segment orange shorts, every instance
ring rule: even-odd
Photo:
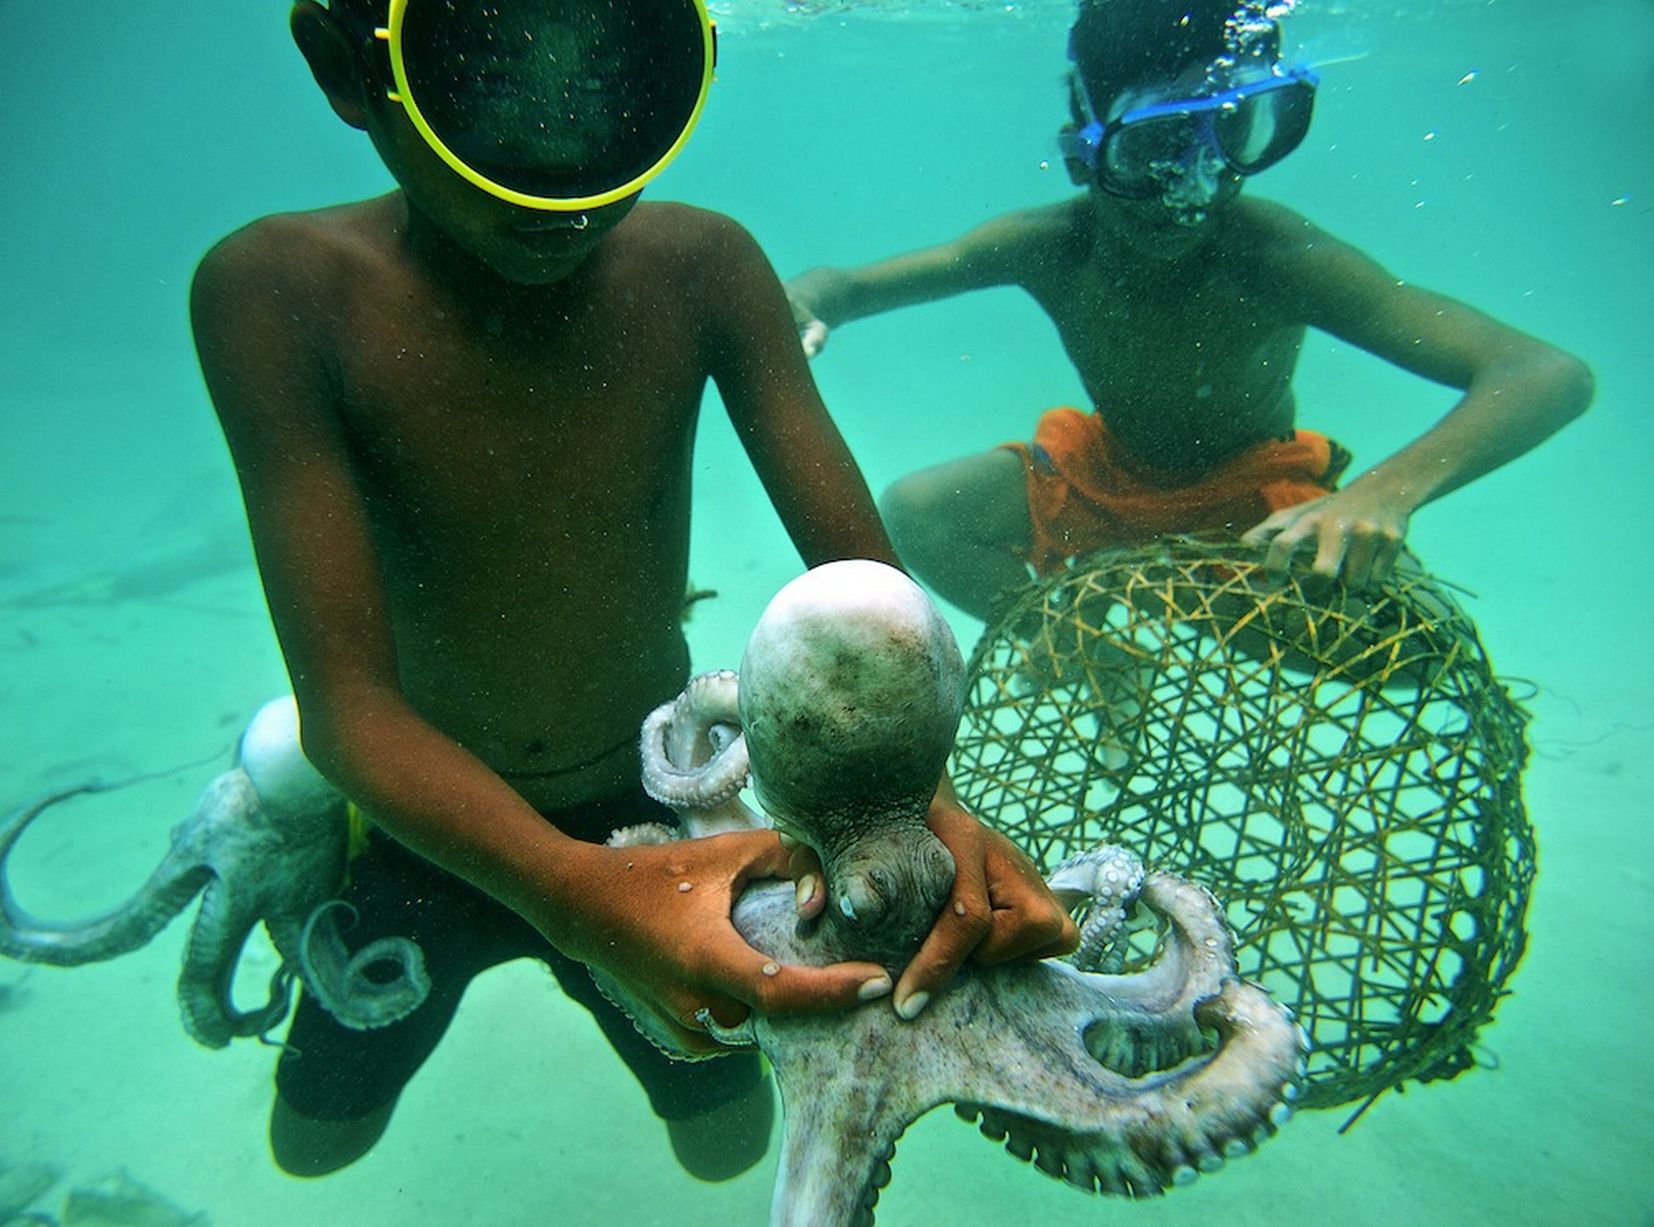
[[[1243,533],[1279,509],[1315,499],[1333,490],[1351,455],[1334,441],[1313,432],[1297,430],[1291,439],[1266,441],[1241,452],[1209,472],[1194,477],[1158,469],[1124,450],[1098,415],[1063,406],[1041,415],[1032,445],[1016,442],[1003,445],[1024,460],[1032,535],[1027,560],[1041,576],[1060,569],[1072,558],[1098,549],[1144,542],[1165,534],[1224,530]]]

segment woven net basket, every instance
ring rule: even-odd
[[[1320,1108],[1372,1098],[1404,1081],[1452,1077],[1474,1063],[1473,1046],[1521,957],[1536,848],[1520,795],[1526,717],[1495,677],[1471,622],[1437,581],[1409,570],[1366,597],[1301,576],[1266,584],[1256,556],[1232,544],[1177,540],[1095,556],[1027,590],[984,634],[972,657],[966,709],[951,768],[961,796],[975,812],[1018,842],[1044,869],[1101,841],[1122,844],[1153,864],[1203,882],[1223,903],[1237,936],[1239,969],[1293,1009],[1314,1043],[1301,1103]],[[1150,955],[1155,934],[1135,933],[1131,958]]]

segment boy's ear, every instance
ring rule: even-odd
[[[366,129],[362,68],[353,44],[328,11],[315,0],[296,0],[290,12],[289,24],[293,39],[309,65],[314,78],[326,96],[333,110],[344,122],[357,129]]]
[[[1095,181],[1095,175],[1081,158],[1064,153],[1063,161],[1071,182],[1077,187],[1091,187]],[[1059,131],[1059,143],[1062,144],[1062,138],[1078,132],[1078,127],[1074,124],[1064,124]]]

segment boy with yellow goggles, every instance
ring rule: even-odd
[[[388,98],[401,104],[418,133],[450,168],[476,186],[515,205],[574,213],[612,203],[638,191],[679,153],[699,118],[713,78],[716,53],[715,30],[702,0],[616,0],[574,7],[551,0],[513,0],[484,4],[439,0],[390,0],[383,24],[372,23],[348,0],[330,9],[374,43]]]
[[[519,956],[544,961],[636,1077],[684,1169],[703,1180],[725,1180],[757,1162],[767,1146],[776,1104],[765,1070],[751,1051],[690,1063],[665,1057],[596,988],[588,967],[602,971],[688,1051],[721,1052],[699,1018],[734,1026],[750,1012],[827,1012],[888,996],[912,1018],[970,956],[983,963],[1073,948],[1075,928],[1023,855],[939,791],[930,820],[958,868],[953,895],[919,956],[904,970],[866,962],[779,967],[744,941],[729,918],[733,897],[750,878],[797,877],[802,915],[825,906],[822,876],[766,831],[619,850],[604,842],[617,827],[673,818],[641,791],[638,729],[646,713],[686,684],[690,658],[682,627],[701,407],[721,404],[806,566],[844,557],[896,561],[864,482],[809,377],[777,277],[752,237],[728,217],[680,203],[639,200],[642,187],[679,151],[705,100],[714,60],[711,24],[699,0],[296,0],[290,28],[333,112],[369,136],[396,185],[378,198],[263,218],[228,236],[202,259],[191,293],[192,324],[206,383],[234,458],[272,618],[300,710],[305,755],[373,821],[341,896],[359,918],[346,939],[356,948],[384,933],[415,937],[425,954],[431,994],[411,1015],[377,1030],[354,1031],[302,996],[277,1066],[269,1140],[278,1165],[292,1174],[322,1176],[366,1154],[388,1126],[402,1091],[440,1041],[474,975]]]

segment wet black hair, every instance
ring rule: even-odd
[[[388,18],[388,0],[323,0],[327,11],[334,21],[349,37],[356,51],[359,62],[371,80],[379,80],[388,84],[390,75],[388,58],[382,45],[376,47],[372,32],[385,24]]]
[[[1241,0],[1080,0],[1078,15],[1071,33],[1075,68],[1094,106],[1104,109],[1124,91],[1180,73],[1192,66],[1205,65],[1232,51],[1228,35],[1229,23],[1243,7]],[[1279,26],[1272,23],[1267,54],[1279,53]]]

